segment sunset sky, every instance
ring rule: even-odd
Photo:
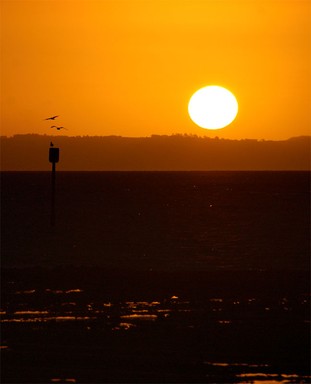
[[[310,135],[311,117],[311,30],[310,26],[311,4],[309,0],[96,0],[1,0],[2,29],[1,76],[1,134],[9,136],[24,133],[104,136],[109,135],[132,136],[169,135],[178,133],[234,139],[250,138],[280,140],[295,136]],[[235,121],[225,128],[216,131],[199,128],[189,118],[187,107],[191,94],[205,85],[222,85],[235,94],[239,104],[239,112]],[[43,120],[52,115],[60,115],[57,124],[66,127],[68,131],[56,132],[49,127],[55,123]]]

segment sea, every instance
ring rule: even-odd
[[[56,172],[55,177],[49,172],[1,172],[1,383],[285,383],[310,383],[310,172],[287,171],[199,172]]]

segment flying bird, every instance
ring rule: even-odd
[[[58,117],[60,116],[58,115],[57,115],[44,119],[47,120],[54,120]]]
[[[68,129],[62,126],[54,126],[54,125],[49,128],[57,128],[55,129],[59,130],[63,129],[68,130]]]

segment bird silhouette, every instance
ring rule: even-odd
[[[53,147],[54,145],[51,141],[50,143],[50,147]]]
[[[54,120],[58,117],[60,116],[58,115],[57,115],[44,119],[47,120]]]
[[[54,126],[54,125],[49,128],[57,128],[55,129],[59,130],[63,129],[68,130],[68,129],[62,126]]]

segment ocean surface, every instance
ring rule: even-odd
[[[54,198],[50,172],[1,172],[1,258],[2,272],[1,327],[2,383],[82,382],[87,383],[260,383],[311,383],[309,359],[310,313],[310,172],[56,172]]]

